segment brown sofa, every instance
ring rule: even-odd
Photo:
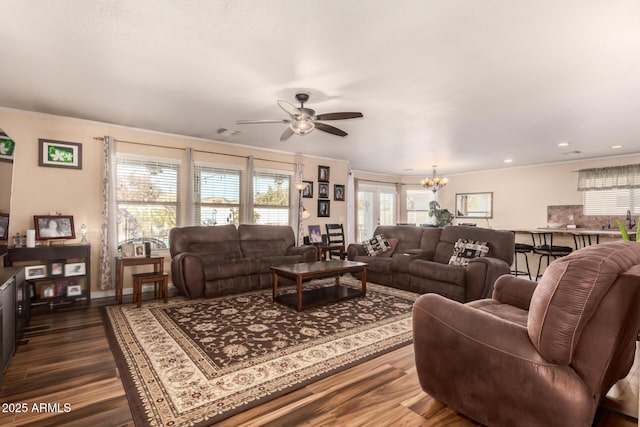
[[[391,256],[367,256],[363,244],[350,244],[347,251],[348,260],[367,262],[367,281],[419,293],[434,292],[458,301],[465,302],[490,296],[496,279],[503,274],[509,274],[514,254],[514,233],[468,226],[447,226],[443,228],[404,226],[378,226],[373,235],[383,234],[387,239],[397,239],[398,243]],[[472,259],[468,266],[448,265],[449,260],[453,253],[454,244],[461,238],[486,242],[490,250],[486,256]]]
[[[421,386],[431,396],[484,425],[503,426],[591,426],[598,406],[612,385],[627,375],[633,365],[640,320],[640,243],[620,241],[591,246],[555,261],[548,267],[539,283],[508,275],[502,276],[496,282],[492,299],[484,299],[463,304],[432,294],[420,296],[415,302],[413,312],[415,361]]]
[[[237,227],[231,224],[227,225],[202,227],[198,226],[173,228],[170,232],[169,243],[172,260],[171,265],[172,281],[180,293],[190,298],[211,297],[270,287],[272,283],[271,266],[303,262],[316,261],[316,248],[311,246],[295,246],[295,240],[292,228],[288,226],[254,225],[241,224]]]

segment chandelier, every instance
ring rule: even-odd
[[[442,177],[438,177],[436,169],[437,165],[433,165],[433,172],[432,177],[421,180],[422,186],[436,193],[440,188],[445,186],[448,182],[448,178]]]

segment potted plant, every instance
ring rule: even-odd
[[[429,203],[429,216],[435,218],[435,225],[439,227],[443,227],[451,224],[454,216],[446,209],[440,209],[440,206],[438,202],[434,200]]]
[[[618,226],[624,241],[630,241],[630,238],[626,229],[624,225],[621,220],[616,220],[616,222]],[[640,225],[638,225],[638,229],[636,231],[636,241],[640,243]],[[637,224],[640,224],[640,218],[639,216]]]

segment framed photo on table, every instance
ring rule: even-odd
[[[67,292],[67,296],[71,297],[72,296],[81,296],[82,294],[82,285],[78,284],[69,284],[66,289]]]
[[[9,214],[5,213],[0,213],[0,240],[8,240],[9,216]]]
[[[64,269],[64,273],[65,277],[86,275],[86,267],[84,262],[80,262],[78,263],[69,263],[65,264]]]
[[[62,276],[64,273],[64,267],[65,263],[64,260],[55,260],[50,262],[49,267],[49,272],[50,276]]]
[[[75,239],[75,233],[73,216],[67,215],[48,215],[44,216],[34,215],[34,223],[36,234],[36,240],[74,239]]]
[[[309,232],[309,239],[310,243],[320,243],[322,242],[321,229],[320,225],[310,225],[308,226]]]
[[[47,265],[35,265],[33,266],[27,266],[24,268],[25,274],[25,280],[29,280],[47,277]]]

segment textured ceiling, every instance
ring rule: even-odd
[[[0,30],[0,106],[55,114],[267,148],[349,160],[354,169],[408,175],[426,175],[435,163],[443,174],[573,160],[640,152],[640,1],[476,0],[355,1],[329,0],[318,2],[283,1],[55,0],[3,0]],[[237,125],[235,120],[287,118],[276,102],[279,98],[293,103],[298,89],[311,94],[308,106],[320,113],[339,111],[362,111],[363,118],[330,123],[350,133],[345,139],[317,131],[279,142],[285,124]],[[242,131],[237,135],[225,137],[217,134],[219,128]],[[557,147],[562,140],[570,143],[568,147]]]

